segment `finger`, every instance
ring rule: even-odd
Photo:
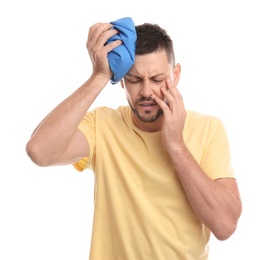
[[[107,52],[107,53],[111,51],[123,43],[122,42],[121,40],[117,40],[112,42],[111,42],[104,47],[106,52]]]
[[[109,23],[97,23],[95,24],[89,28],[88,36],[87,41],[87,48],[89,44],[91,45],[95,45],[98,40],[100,35],[107,31],[109,31],[112,27],[113,25]]]
[[[100,34],[104,32],[109,30],[113,25],[110,23],[97,23],[95,24],[89,28],[88,40],[89,39],[91,41],[96,42]]]
[[[161,98],[154,94],[152,97],[155,101],[160,107],[163,111],[164,114],[166,114],[170,112],[170,110],[169,106],[167,102],[161,99]]]
[[[169,80],[166,80],[166,83],[168,91],[169,91],[174,98],[178,101],[183,102],[183,99],[181,94],[177,87],[178,83],[178,80],[173,82]]]
[[[174,97],[177,92],[177,87],[178,81],[172,81],[172,80],[168,78],[167,80],[166,78],[166,87],[170,93],[171,93]]]
[[[171,93],[169,89],[163,88],[161,88],[161,91],[164,97],[164,98],[166,101],[165,103],[168,105],[169,109],[173,111],[177,105],[177,103],[176,99],[172,93]]]
[[[97,40],[96,44],[101,46],[105,45],[110,38],[116,34],[120,33],[119,32],[119,31],[113,28],[111,28],[107,30],[102,32],[102,34],[101,32]]]

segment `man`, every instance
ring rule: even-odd
[[[110,80],[113,74],[109,66],[108,54],[124,43],[120,39],[107,42],[120,32],[110,23],[97,23],[90,28],[88,36],[87,46],[94,70],[88,80],[54,109],[36,128],[26,146],[27,152],[33,162],[40,166],[62,165],[71,164],[79,171],[89,168],[95,172],[95,207],[90,256],[90,260],[185,260],[208,259],[210,231],[220,240],[226,240],[235,232],[242,208],[238,187],[231,164],[230,151],[226,134],[222,122],[217,118],[185,109],[182,97],[177,88],[181,71],[180,63],[176,65],[172,41],[165,30],[154,24],[146,24],[135,26],[137,37],[134,64],[120,82],[129,104],[115,109],[101,107],[90,110],[91,105]]]

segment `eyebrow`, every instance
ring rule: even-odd
[[[140,76],[129,73],[126,75],[125,74],[125,78],[143,78],[141,77]],[[159,73],[154,75],[153,75],[150,77],[148,78],[153,78],[165,76],[167,75],[164,73]]]

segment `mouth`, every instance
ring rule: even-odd
[[[145,101],[147,102],[143,102],[139,103],[139,106],[145,106],[143,107],[153,106],[157,105],[157,103],[152,101]]]
[[[147,109],[157,106],[157,103],[153,101],[142,101],[144,102],[140,102],[138,105],[143,108],[146,109]]]
[[[138,102],[138,106],[144,111],[148,112],[152,110],[154,110],[154,108],[158,106],[156,102],[152,101],[143,101],[139,103]]]

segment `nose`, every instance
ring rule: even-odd
[[[145,97],[149,97],[153,94],[153,90],[152,86],[149,81],[150,80],[143,80],[143,82],[142,86],[140,90],[140,95],[144,96]]]

